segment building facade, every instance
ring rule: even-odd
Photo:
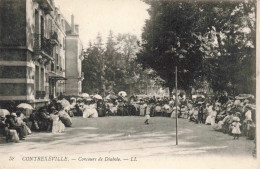
[[[66,38],[67,22],[58,8],[56,8],[52,0],[1,0],[0,3],[0,102],[2,103],[10,101],[31,103],[34,106],[39,106],[45,104],[50,98],[54,98],[60,95],[64,95],[66,90],[65,88],[66,84],[66,66],[65,62],[66,52]]]
[[[82,83],[84,75],[82,71],[82,61],[84,58],[83,54],[84,55],[82,43],[79,37],[79,27],[78,25],[74,25],[74,17],[72,14],[71,19],[71,25],[68,24],[70,23],[66,23],[67,32],[66,41],[66,46],[67,44],[66,51],[66,81],[65,94],[68,95],[79,96],[82,92]]]

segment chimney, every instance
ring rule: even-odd
[[[74,33],[74,15],[72,13],[71,18],[71,33]]]
[[[75,26],[75,33],[78,34],[79,34],[79,25],[77,23]]]

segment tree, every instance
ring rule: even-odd
[[[147,1],[151,6],[149,12],[151,17],[146,23],[142,37],[142,49],[138,55],[138,61],[142,64],[144,68],[149,67],[155,70],[160,77],[165,80],[167,86],[172,91],[174,80],[174,65],[178,64],[179,69],[178,74],[178,82],[181,88],[188,91],[190,87],[199,85],[198,81],[208,81],[212,89],[217,92],[227,91],[232,94],[243,93],[255,93],[255,49],[256,45],[255,34],[255,24],[256,0],[245,0],[243,1],[216,1],[212,2],[204,1]],[[184,56],[185,58],[178,61],[178,56]]]
[[[174,76],[175,72],[174,66],[178,64],[178,81],[180,88],[190,91],[190,86],[194,83],[194,79],[202,74],[201,69],[203,52],[199,49],[202,43],[200,36],[206,32],[206,29],[200,25],[202,21],[200,13],[200,9],[198,4],[179,1],[180,2],[168,1],[148,1],[151,6],[149,12],[150,16],[150,20],[147,19],[142,36],[142,48],[138,55],[138,62],[142,63],[144,68],[151,68],[156,71],[159,76],[165,81],[165,84],[169,89],[171,96],[175,80]],[[177,58],[184,56],[184,59],[179,59]]]
[[[88,57],[83,60],[82,65],[82,70],[84,73],[84,78],[82,87],[83,91],[83,92],[92,93],[90,94],[98,93],[102,92],[103,86],[102,77],[103,79],[103,74],[102,70],[103,66],[101,61],[103,56],[103,48],[102,39],[100,34],[99,33],[96,39],[96,42],[92,45],[91,41],[87,50],[87,55]]]
[[[205,22],[209,30],[205,39],[207,54],[207,59],[204,60],[206,71],[204,71],[211,86],[216,91],[226,91],[232,94],[245,93],[255,94],[255,48],[256,44],[255,35],[255,18],[256,2],[252,0],[249,1],[224,2],[220,1],[213,4],[207,2],[201,6],[206,17]]]
[[[130,95],[134,93],[139,92],[138,90],[140,78],[140,74],[144,75],[140,66],[136,61],[136,53],[138,50],[137,42],[137,38],[135,35],[127,34],[119,34],[118,36],[114,36],[112,31],[110,31],[106,41],[106,45],[103,45],[101,35],[99,34],[93,46],[90,42],[87,52],[88,58],[84,59],[83,63],[82,68],[85,73],[85,77],[83,83],[83,91],[89,93],[96,93],[97,90],[100,93],[107,94],[110,92],[116,93],[120,91],[125,91]]]

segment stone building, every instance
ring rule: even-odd
[[[79,27],[78,25],[74,25],[74,17],[72,14],[71,19],[71,24],[70,26],[68,22],[66,22],[67,33],[66,40],[66,46],[67,44],[66,51],[66,83],[65,94],[68,95],[72,95],[77,96],[82,93],[82,80],[83,82],[84,73],[82,73],[82,61],[84,58],[83,54],[84,55],[82,43],[80,39],[79,38]]]
[[[66,70],[65,58],[66,54],[66,32],[68,28],[67,22],[58,8],[56,8],[52,0],[1,0],[0,3],[0,103],[11,101],[20,102],[26,102],[31,104],[34,106],[39,106],[45,104],[50,98],[54,98],[65,93],[66,78],[65,74]]]

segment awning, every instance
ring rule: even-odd
[[[49,73],[49,78],[59,80],[68,80],[66,78],[56,74],[52,72]]]

